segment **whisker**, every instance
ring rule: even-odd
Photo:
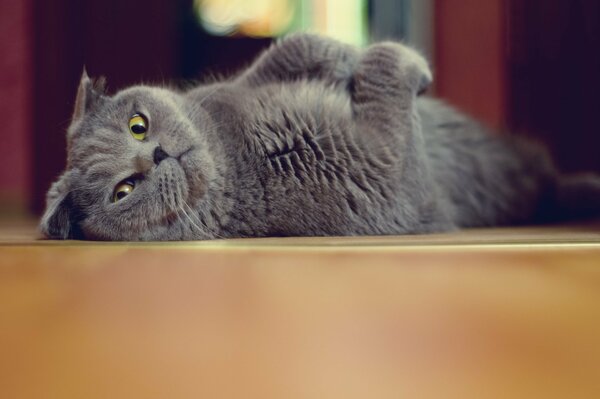
[[[179,208],[183,214],[189,221],[192,227],[195,227],[198,231],[200,233],[206,233],[200,228],[202,227],[199,227],[185,210],[183,207],[183,203],[182,205],[179,205]],[[193,228],[192,231],[193,233]]]
[[[194,220],[204,228],[203,232],[207,233],[211,231],[210,230],[206,224],[202,221],[198,214],[189,206],[185,200],[183,200],[183,204],[182,205],[188,209],[189,213],[187,213],[188,216],[193,220]]]
[[[182,240],[185,239],[185,227],[187,226],[185,222],[182,218],[179,212],[175,212],[177,219],[181,225],[182,227]],[[193,229],[192,232],[193,234]]]
[[[209,228],[207,224],[203,221],[199,214],[198,215],[185,200],[183,200],[183,204],[194,217],[195,215],[195,220],[204,227],[205,227],[206,231],[206,232],[210,232],[214,237],[219,238],[225,238],[224,236],[220,235],[213,229]]]

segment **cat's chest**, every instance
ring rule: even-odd
[[[299,162],[310,163],[331,161],[336,154],[335,143],[351,132],[351,109],[347,95],[322,86],[305,84],[290,84],[270,87],[258,91],[244,106],[244,119],[248,122],[243,124],[244,136],[251,143],[256,155],[272,160],[281,157],[291,158]]]

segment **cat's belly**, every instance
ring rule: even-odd
[[[248,154],[242,165],[256,165],[251,171],[241,169],[240,173],[252,174],[242,180],[257,182],[261,191],[255,193],[262,205],[245,216],[262,220],[256,223],[264,229],[262,235],[339,235],[394,234],[410,231],[398,210],[402,205],[399,201],[399,165],[395,157],[385,157],[369,149],[368,140],[354,124],[348,96],[319,86],[304,86],[289,90],[282,88],[278,91],[270,90],[253,100],[252,111],[244,135],[256,150]]]

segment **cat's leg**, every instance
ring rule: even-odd
[[[416,98],[431,82],[432,75],[425,59],[415,51],[398,43],[386,42],[369,46],[354,70],[350,90],[352,108],[357,130],[371,148],[381,148],[383,152],[393,149],[400,159],[400,163],[407,163],[408,170],[417,169],[425,162],[420,117],[417,109]]]
[[[394,215],[403,230],[407,232],[426,232],[448,230],[454,228],[444,201],[440,197],[429,170],[429,164],[425,151],[420,119],[416,102],[417,96],[432,82],[432,75],[425,59],[414,50],[398,43],[387,42],[369,46],[357,65],[352,78],[351,93],[353,115],[356,125],[356,136],[363,142],[363,146],[369,153],[369,158],[377,160],[380,165],[385,165],[380,174],[385,173],[390,185],[394,190],[397,202]]]
[[[416,111],[416,97],[429,86],[432,80],[432,75],[427,62],[418,52],[401,44],[392,42],[386,42],[370,46],[361,58],[353,74],[351,92],[353,109],[358,123],[363,123],[367,126],[372,126],[374,130],[382,134],[409,136],[420,136],[420,125]]]
[[[353,46],[342,43],[333,39],[312,34],[298,33],[289,36],[277,42],[261,55],[246,72],[237,79],[239,83],[257,86],[277,82],[286,82],[304,79],[315,80],[321,80],[329,84],[346,87],[360,56],[360,50]]]

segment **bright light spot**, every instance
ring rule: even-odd
[[[314,31],[351,44],[364,45],[367,39],[367,31],[366,0],[194,0],[194,6],[201,23],[208,32],[217,35],[227,35],[238,34],[257,37],[275,37],[292,30]]]
[[[365,0],[312,0],[312,4],[314,16],[314,27],[316,31],[323,34],[351,44],[362,45],[366,40],[366,17]]]
[[[194,0],[194,6],[205,29],[211,33],[219,35],[233,34],[238,32],[245,35],[251,36],[268,37],[280,35],[288,28],[294,14],[294,5],[291,0]]]

